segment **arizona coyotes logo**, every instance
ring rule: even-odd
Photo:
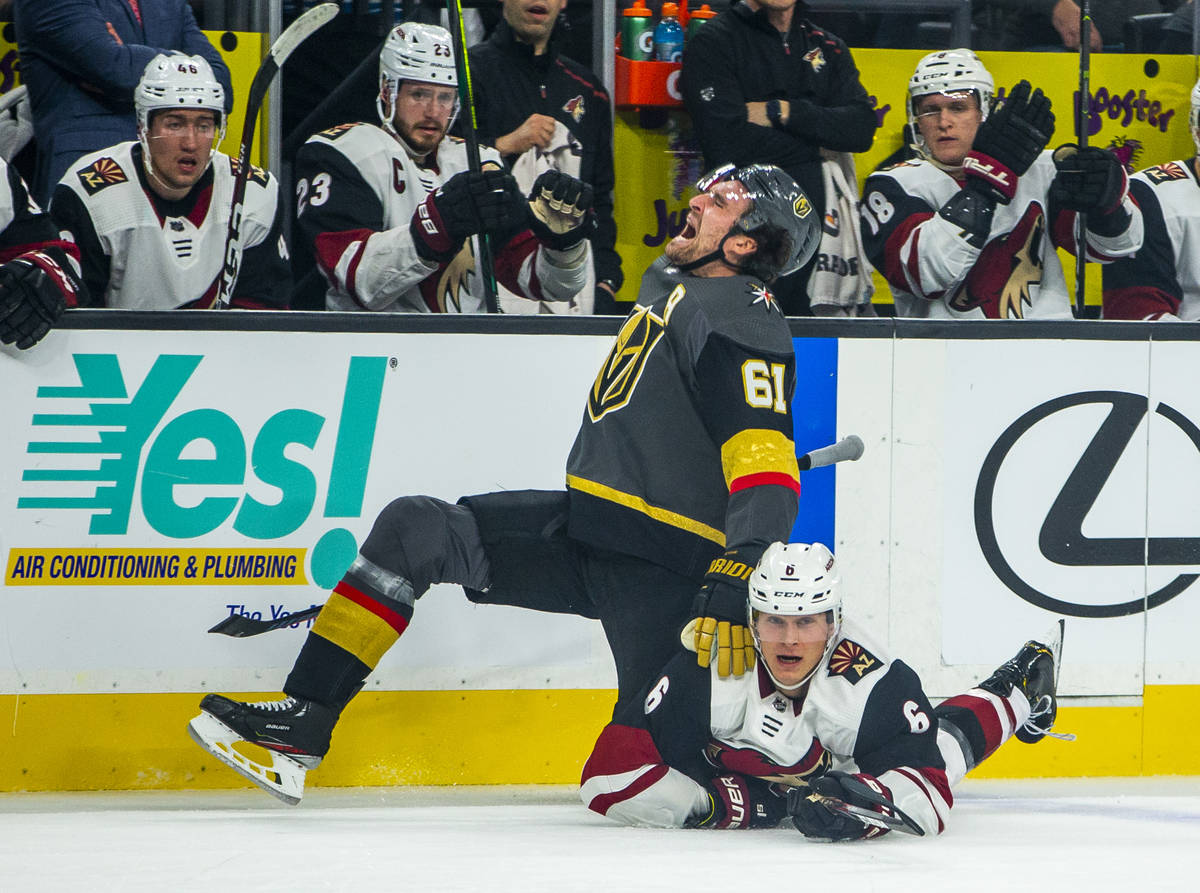
[[[815,737],[808,751],[801,760],[791,766],[780,766],[759,751],[746,747],[735,747],[720,741],[710,741],[705,750],[705,759],[716,768],[740,775],[796,786],[808,779],[825,773],[832,765],[831,756]]]
[[[829,677],[841,676],[847,679],[851,684],[855,684],[864,677],[882,666],[881,662],[860,645],[844,638],[836,647],[830,657],[828,672]]]
[[[803,60],[809,63],[814,72],[818,72],[825,66],[826,62],[821,49],[818,47],[809,51],[803,56]]]
[[[1143,174],[1154,183],[1161,183],[1176,180],[1188,179],[1188,175],[1185,169],[1175,162],[1167,162],[1167,163],[1147,169]]]
[[[569,100],[563,105],[562,110],[571,116],[576,123],[580,122],[585,113],[584,99],[582,95],[579,95]]]
[[[1108,147],[1123,165],[1127,173],[1132,173],[1136,170],[1143,148],[1143,144],[1141,140],[1116,135],[1110,143]]]
[[[424,301],[431,311],[436,313],[461,312],[461,298],[469,289],[468,277],[476,272],[475,259],[473,253],[473,240],[467,239],[458,253],[434,276],[429,277],[421,282],[420,287]]]
[[[589,393],[588,412],[592,421],[597,423],[606,413],[623,408],[630,399],[652,351],[664,334],[666,323],[648,307],[637,305],[623,325]]]
[[[1036,203],[1032,203],[1020,221],[1008,235],[993,240],[986,245],[959,292],[948,302],[951,309],[962,312],[979,307],[988,319],[1024,319],[1025,308],[1032,305],[1031,287],[1041,283],[1043,274],[1042,246],[1045,224],[1043,209]]]
[[[251,163],[247,181],[257,183],[265,188],[269,182],[267,172]],[[240,169],[240,160],[231,156],[230,161],[231,172],[235,178],[238,174]]]
[[[128,177],[118,163],[112,157],[102,157],[88,167],[78,172],[78,176],[82,185],[89,195],[94,195],[101,190],[115,184],[127,182]]]

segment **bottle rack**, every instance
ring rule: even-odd
[[[648,107],[681,108],[683,105],[679,82],[681,63],[675,62],[643,61],[632,60],[617,54],[615,58],[614,101],[617,108],[639,108]]]

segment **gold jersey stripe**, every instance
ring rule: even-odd
[[[381,658],[399,637],[399,633],[389,624],[377,615],[335,592],[331,594],[313,626],[312,631],[353,655],[373,670]]]
[[[704,523],[672,511],[651,505],[640,497],[620,491],[608,486],[573,475],[567,475],[567,483],[570,488],[612,502],[641,513],[658,522],[683,530],[711,541],[722,547],[726,546],[724,532]]]
[[[747,429],[737,433],[722,445],[721,458],[726,485],[731,486],[734,481],[745,476],[770,472],[781,473],[798,482],[799,471],[794,442],[780,431],[769,429]]]

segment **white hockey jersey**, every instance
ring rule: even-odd
[[[861,233],[871,263],[884,275],[892,289],[897,316],[951,319],[1072,319],[1071,300],[1056,247],[1061,247],[1078,257],[1074,241],[1076,213],[1052,207],[1048,195],[1056,171],[1050,152],[1045,150],[1019,179],[1016,194],[1008,205],[997,204],[988,240],[981,249],[971,245],[960,228],[938,214],[938,210],[962,187],[956,179],[925,159],[907,161],[871,175],[864,185],[861,209]],[[1143,223],[1136,206],[1127,195],[1122,201],[1133,217],[1125,231],[1111,238],[1087,232],[1087,260],[1102,263],[1133,254],[1141,244]]]
[[[325,278],[327,310],[484,313],[483,285],[477,268],[478,238],[468,239],[459,254],[445,264],[436,265],[419,257],[408,229],[415,210],[427,195],[455,174],[468,170],[466,146],[460,138],[446,137],[425,165],[413,161],[397,138],[380,127],[364,122],[336,126],[311,137],[298,153],[296,162],[297,198],[296,277],[302,282],[316,264]],[[506,245],[491,244],[496,278],[514,293],[535,300],[567,301],[584,286],[590,265],[590,256],[565,262],[566,253],[553,252],[540,245],[528,230],[516,225],[514,238]],[[480,146],[481,161],[504,165],[493,148]]]
[[[857,627],[847,622],[828,658],[814,673],[803,701],[793,701],[778,693],[759,660],[755,672],[721,678],[715,667],[699,669],[692,654],[683,652],[648,690],[646,702],[618,715],[601,735],[584,769],[580,796],[590,808],[626,824],[679,827],[708,810],[708,795],[702,780],[725,772],[795,786],[830,769],[869,773],[890,789],[893,801],[932,834],[942,830],[952,801],[937,737],[937,721],[915,673],[904,662],[891,659]]]
[[[1103,316],[1107,319],[1147,320],[1200,320],[1200,185],[1196,171],[1197,159],[1176,160],[1138,172],[1130,179],[1130,191],[1140,206],[1145,223],[1145,238],[1142,246],[1134,257],[1115,262],[1104,269]]]
[[[187,306],[208,307],[216,294],[224,261],[225,245],[233,198],[235,159],[216,151],[208,170],[183,200],[169,201],[157,196],[146,184],[139,143],[131,140],[85,156],[71,167],[55,189],[50,209],[58,224],[72,233],[81,251],[84,277],[94,306],[139,310],[169,310]],[[278,184],[273,175],[253,167],[247,184],[243,205],[242,236],[245,252],[233,298],[238,306],[273,307],[286,305],[290,276],[278,202]]]

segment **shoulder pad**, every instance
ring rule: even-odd
[[[105,156],[98,159],[90,165],[78,171],[77,175],[85,191],[91,196],[110,186],[128,181],[129,177],[118,162],[110,156]]]
[[[363,122],[355,122],[337,125],[322,131],[316,134],[329,140],[335,140],[354,128],[361,126]]]
[[[843,638],[834,649],[828,661],[827,675],[831,677],[840,676],[852,684],[857,684],[860,680],[884,666],[884,662],[872,654],[859,644],[849,639]]]

